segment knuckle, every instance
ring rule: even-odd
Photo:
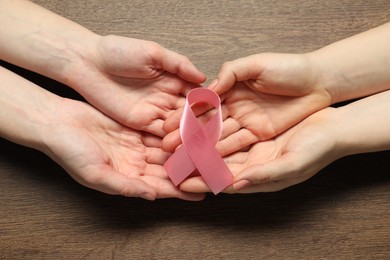
[[[227,61],[223,63],[221,67],[221,71],[227,71],[231,69],[233,62],[231,61]]]
[[[147,41],[145,44],[147,54],[154,59],[155,59],[159,60],[162,55],[163,51],[163,47],[159,44],[155,42],[151,41]]]
[[[126,197],[135,197],[134,191],[128,187],[123,187],[119,192],[120,195]]]
[[[256,175],[254,180],[256,184],[263,184],[268,183],[272,181],[272,179],[270,175],[271,174],[265,173],[261,173],[263,174],[258,174]]]
[[[93,187],[91,188],[96,188],[102,186],[104,182],[104,174],[103,174],[99,172],[94,172],[96,173],[89,174],[82,177],[81,181],[87,185],[85,186]]]

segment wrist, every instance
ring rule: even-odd
[[[314,88],[326,92],[330,100],[330,105],[337,103],[341,101],[339,95],[341,94],[337,91],[340,89],[341,81],[339,77],[332,73],[332,69],[326,67],[326,56],[323,56],[319,50],[315,51],[304,54],[305,55],[310,68],[311,68],[313,76],[312,75]]]
[[[329,124],[331,127],[331,132],[334,137],[335,149],[335,153],[338,157],[336,159],[356,153],[354,145],[348,140],[350,135],[351,135],[346,117],[346,115],[343,110],[343,108],[332,108],[333,111],[332,116],[330,121],[329,119]]]
[[[5,24],[0,29],[0,59],[56,80],[66,84],[72,76],[68,73],[75,67],[79,66],[80,61],[89,56],[89,51],[94,43],[97,35],[84,27],[37,5],[30,1],[0,1],[0,9],[5,10],[0,17],[0,24]]]
[[[390,59],[390,55],[388,51],[390,44],[389,37],[385,37],[390,34],[390,23],[336,42],[307,54],[312,64],[318,72],[318,80],[317,85],[327,90],[330,94],[332,98],[332,104],[344,101],[368,96],[389,89],[390,78],[387,65]]]
[[[344,106],[337,108],[337,122],[339,126],[338,128],[340,133],[338,134],[340,146],[343,147],[345,155],[350,155],[354,154],[381,151],[390,149],[390,138],[389,134],[390,130],[389,110],[390,98],[390,91],[386,91],[359,100]]]
[[[44,141],[45,136],[48,136],[53,128],[51,124],[54,110],[61,98],[41,88],[13,73],[3,68],[0,68],[0,78],[2,78],[2,84],[0,84],[0,107],[2,108],[0,112],[0,136],[13,142],[42,151],[45,151],[47,148]]]
[[[102,37],[90,31],[82,32],[82,36],[77,37],[77,39],[63,39],[64,42],[62,47],[58,48],[58,50],[61,50],[61,56],[58,57],[58,59],[53,60],[51,75],[48,76],[78,91],[78,86],[80,79],[84,77],[85,68],[91,67],[91,63],[94,63],[94,57],[96,57],[96,51],[99,39]]]
[[[318,136],[322,136],[324,138],[316,138],[321,141],[316,145],[319,147],[326,147],[325,153],[323,154],[323,158],[326,163],[327,164],[336,160],[349,154],[348,148],[343,141],[344,134],[343,129],[339,126],[343,123],[340,116],[337,108],[328,107],[315,113],[308,117],[309,123],[314,123],[317,127],[316,131]]]

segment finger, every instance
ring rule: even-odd
[[[209,104],[201,103],[203,104],[199,104],[199,106],[201,107],[195,107],[195,112],[193,113],[197,116],[197,120],[201,126],[205,126],[210,119],[216,114],[216,110],[215,108],[214,110],[212,106],[210,110]]]
[[[165,152],[160,148],[155,148],[151,147],[146,149],[145,154],[146,157],[145,160],[148,163],[155,164],[159,164],[161,165],[170,157],[171,153]]]
[[[190,193],[179,190],[177,187],[176,188],[170,180],[165,180],[158,178],[150,176],[147,176],[143,179],[153,187],[155,188],[156,192],[156,197],[159,198],[177,198],[190,201],[198,201],[204,199],[205,195],[202,193]]]
[[[278,181],[291,178],[300,175],[301,171],[301,166],[297,160],[287,154],[286,154],[281,157],[263,164],[259,164],[248,167],[236,176],[235,181],[244,180],[249,180],[253,184],[261,184]]]
[[[173,152],[182,142],[180,134],[179,125],[175,130],[171,129],[168,129],[173,131],[169,132],[166,130],[169,133],[163,138],[162,145],[163,146],[161,146],[163,150],[169,152]],[[213,115],[215,111],[211,110],[209,110],[209,111],[198,117],[198,120],[201,125],[205,125],[208,121],[211,116],[213,116]],[[200,108],[196,109],[195,113],[200,113],[204,111],[209,106],[201,106]],[[178,115],[172,115],[172,117],[176,117]],[[173,124],[175,123],[169,122],[167,124]]]
[[[158,61],[161,68],[171,73],[175,74],[179,76],[183,79],[195,83],[201,83],[206,80],[206,76],[196,68],[190,60],[186,57],[182,55],[167,49],[163,48],[163,53],[160,61]]]
[[[156,193],[154,189],[143,181],[135,178],[128,177],[121,173],[114,170],[108,166],[104,166],[106,167],[101,167],[90,170],[89,175],[81,177],[78,181],[82,184],[93,189],[109,194],[116,195],[120,195],[128,197],[141,197],[150,200],[154,200],[156,196]]]
[[[180,134],[179,129],[176,130],[168,134],[163,138],[161,147],[163,151],[170,152],[174,152],[177,147],[182,143]]]
[[[146,132],[142,132],[141,139],[143,143],[146,147],[151,147],[160,148],[162,144],[162,138],[152,134]]]
[[[257,136],[250,131],[246,129],[243,128],[237,132],[218,142],[216,146],[217,150],[218,150],[222,157],[227,155],[241,150],[258,141],[259,141]]]
[[[208,186],[204,181],[202,177],[199,176],[197,177],[190,178],[186,180],[181,184],[180,185],[180,190],[187,192],[196,193],[203,193],[212,192]],[[222,193],[232,193],[234,192],[234,188],[231,184],[231,186],[229,186],[222,191]]]
[[[181,116],[183,112],[183,107],[182,107],[178,109],[169,114],[169,115],[163,124],[163,130],[167,133],[169,133],[179,128],[179,127]]]
[[[177,198],[188,201],[200,201],[204,199],[205,198],[205,194],[203,193],[192,193],[181,191],[176,195],[176,199]]]
[[[248,152],[237,152],[223,158],[226,164],[228,164],[229,168],[233,167],[236,165],[241,165],[241,169],[243,167],[242,164],[244,164],[247,160],[248,156]],[[234,171],[231,168],[232,172]],[[236,171],[235,171],[235,172],[239,173]]]
[[[181,116],[182,116],[184,108],[185,107],[181,106],[178,109],[169,114],[163,125],[163,130],[167,133],[171,132],[179,128]],[[203,115],[214,108],[212,105],[204,102],[200,102],[192,105],[191,108],[195,116],[199,117],[197,116]]]
[[[199,84],[198,84],[186,81],[183,80],[182,86],[183,86],[180,92],[180,94],[184,97],[186,97],[189,92],[190,91],[195,88],[198,88],[203,87]]]
[[[222,119],[223,121],[230,117],[230,112],[228,108],[222,103],[220,104],[222,104],[221,108],[222,114]]]
[[[175,105],[173,107],[171,111],[168,115],[166,119],[165,117],[165,120],[169,118],[170,118],[170,117],[174,112],[183,108],[185,104],[185,100],[187,100],[183,97],[179,98],[178,98]],[[183,95],[185,96],[188,94]]]
[[[301,181],[296,180],[292,180],[286,179],[288,180],[283,180],[266,183],[262,184],[250,185],[246,185],[242,188],[237,186],[234,186],[235,193],[246,193],[267,192],[272,192],[279,191],[286,188],[301,182]]]
[[[164,137],[166,134],[166,133],[163,129],[164,120],[160,119],[155,119],[149,124],[142,129],[142,130],[150,133],[160,137]]]
[[[223,129],[220,140],[222,140],[226,138],[234,133],[238,132],[241,128],[240,124],[234,119],[230,117],[229,117],[223,121]]]
[[[169,180],[169,177],[165,169],[162,165],[163,164],[154,164],[148,163],[144,170],[144,174],[141,176],[152,176],[161,179],[165,180]]]
[[[255,55],[237,59],[233,61],[225,62],[222,66],[220,71],[217,77],[217,81],[210,86],[216,93],[221,94],[225,92],[231,88],[237,81],[242,81],[256,78],[260,75],[261,71],[257,63],[257,59]]]
[[[198,117],[204,115],[209,112],[212,112],[214,110],[214,106],[206,102],[199,102],[192,105],[191,106],[191,110],[193,111],[194,115]]]
[[[180,190],[187,192],[198,193],[202,193],[211,192],[210,188],[206,184],[201,176],[195,176],[197,177],[192,177],[187,179],[180,184]]]

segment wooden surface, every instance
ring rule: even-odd
[[[18,146],[0,139],[0,259],[109,259],[271,259],[390,259],[390,161],[390,152],[360,155],[344,158],[332,164],[309,181],[279,192],[264,194],[208,196],[204,201],[193,203],[169,199],[154,202],[105,195],[85,188],[76,183],[59,167],[45,156],[35,151]],[[285,52],[306,52],[381,24],[390,20],[390,0],[368,0],[240,1],[198,1],[92,0],[86,1],[38,0],[36,2],[101,34],[114,34],[157,41],[166,47],[186,55],[211,79],[216,76],[220,66],[224,61],[264,51]],[[48,82],[44,78],[10,67],[21,74],[37,82]]]

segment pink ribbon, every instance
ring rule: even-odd
[[[222,116],[219,96],[214,92],[205,88],[197,88],[192,90],[188,94],[180,124],[180,133],[183,144],[167,161],[164,166],[172,182],[177,186],[196,169],[197,169],[213,193],[217,194],[233,183],[233,176],[229,169],[214,146],[221,136],[222,128]],[[206,102],[212,105],[217,109],[217,113],[213,116],[204,127],[201,126],[191,108],[191,105],[199,102]]]

